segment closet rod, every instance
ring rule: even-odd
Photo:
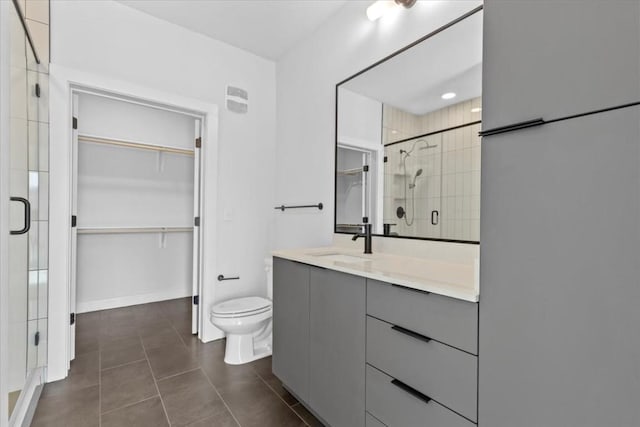
[[[164,152],[194,156],[194,151],[192,150],[184,149],[153,145],[135,142],[113,139],[99,137],[84,135],[79,135],[78,140],[82,142],[86,142],[104,144],[133,148]]]
[[[95,227],[88,227],[86,228],[78,228],[77,233],[80,234],[129,234],[152,233],[166,233],[189,232],[193,231],[193,227],[103,227],[99,228]]]

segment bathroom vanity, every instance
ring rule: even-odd
[[[336,85],[335,235],[333,247],[273,252],[273,371],[288,390],[329,427],[402,426],[471,427],[478,423],[478,331],[481,144],[482,40],[483,14],[481,5],[415,43]],[[365,234],[364,255],[359,243],[350,241]],[[373,255],[369,249],[371,233],[375,240]]]
[[[329,426],[436,425],[440,427],[472,426],[477,422],[478,312],[477,272],[475,266],[384,254],[365,255],[343,248],[322,248],[310,250],[282,251],[274,253],[273,371],[283,382],[284,386],[318,417]]]

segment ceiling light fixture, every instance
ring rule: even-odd
[[[378,0],[368,7],[366,11],[367,16],[370,21],[375,21],[383,16],[392,10],[396,9],[399,5],[407,9],[412,7],[416,2],[416,0]]]
[[[448,92],[441,95],[441,97],[442,99],[447,100],[452,99],[456,97],[456,93],[452,92]]]
[[[473,113],[477,113],[482,111],[482,108],[480,107],[475,107],[471,109],[472,114]]]

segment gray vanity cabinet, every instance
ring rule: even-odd
[[[640,2],[621,0],[555,0],[551,1],[529,0],[486,0],[484,4],[483,69],[483,130],[538,118],[551,119],[624,104],[640,100]]]
[[[321,268],[310,267],[310,381],[309,404],[331,427],[363,427],[365,423],[365,372],[366,306],[366,278],[359,277]]]
[[[308,400],[309,394],[309,266],[275,257],[273,263],[273,346],[272,369],[275,375],[296,395],[301,399]]]
[[[366,279],[275,257],[273,269],[273,372],[296,397],[301,400],[319,417],[332,427],[365,427]]]
[[[478,304],[373,280],[367,280],[367,294],[366,409],[370,416],[388,426],[406,426],[473,427],[477,419],[478,358],[477,354]]]
[[[604,426],[628,427],[640,424],[640,105],[484,138],[482,180],[482,236],[479,361],[479,427]]]

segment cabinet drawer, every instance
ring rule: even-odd
[[[429,341],[413,332],[368,316],[367,321],[367,362],[451,409],[474,421],[477,417],[477,357],[433,340]]]
[[[367,411],[387,426],[392,427],[418,427],[422,426],[447,427],[475,427],[475,424],[433,401],[426,402],[402,388],[392,383],[394,379],[371,366],[367,365],[367,390],[366,401]]]
[[[373,280],[367,280],[367,314],[426,336],[477,355],[477,331],[478,307],[477,303],[468,302],[431,293],[427,293]]]

